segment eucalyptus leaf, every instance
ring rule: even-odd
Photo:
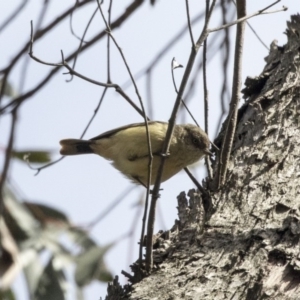
[[[12,85],[7,81],[6,82],[4,90],[4,95],[5,95],[12,98],[12,97],[16,97],[18,94],[14,89]],[[3,78],[0,78],[0,91],[2,88],[3,82]]]
[[[7,289],[9,290],[0,290],[0,299],[3,300],[16,300],[16,299],[15,295],[11,289]]]
[[[35,300],[64,300],[66,299],[65,295],[66,293],[65,289],[66,283],[66,279],[64,274],[62,271],[58,271],[54,269],[53,264],[51,259],[48,264],[45,268],[43,273],[42,274],[36,289],[35,294]]]
[[[113,278],[111,274],[108,270],[106,266],[103,258],[108,249],[112,246],[110,245],[106,247],[93,246],[78,257],[76,270],[75,273],[75,280],[78,286],[82,287],[88,284],[93,280],[98,280],[103,282],[107,282],[112,280]]]
[[[11,154],[13,158],[15,158],[23,162],[26,162],[27,160],[31,163],[47,163],[51,161],[51,151],[27,150],[18,151],[14,150]]]
[[[47,223],[58,223],[60,226],[62,222],[63,223],[69,225],[69,221],[66,215],[61,211],[57,209],[44,204],[29,202],[23,201],[24,205],[29,209],[35,218],[39,221],[44,224]]]

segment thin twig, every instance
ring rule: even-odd
[[[246,23],[247,25],[253,33],[264,47],[268,50],[269,50],[269,48],[260,37],[253,27],[252,26],[247,20]],[[272,4],[272,6],[281,1],[282,0],[277,1],[277,2]],[[233,0],[232,1],[236,7],[236,2]]]
[[[150,70],[146,71],[146,99],[147,99],[146,103],[148,103],[148,107],[147,112],[148,110],[148,116],[152,119],[154,114],[153,113],[153,109],[152,92],[152,69],[148,69]]]
[[[75,68],[78,56],[81,50],[83,43],[84,45],[84,40],[90,26],[92,22],[92,21],[96,15],[97,11],[97,9],[96,9],[90,18],[86,26],[82,36],[80,40],[80,43],[74,58],[72,66],[73,70]],[[65,81],[69,82],[72,81],[73,77],[71,74],[71,78]]]
[[[245,21],[237,25],[236,39],[235,52],[234,71],[233,78],[232,95],[229,114],[227,120],[227,126],[225,134],[223,138],[222,148],[220,153],[217,174],[215,178],[215,188],[219,189],[225,182],[228,164],[233,142],[236,127],[237,113],[240,96],[240,92],[242,76],[242,58],[244,38]],[[237,0],[237,14],[239,19],[243,19],[246,14],[246,0]]]
[[[7,19],[3,21],[3,22],[0,26],[0,32],[14,20],[22,10],[29,1],[27,0],[23,0],[19,6],[13,11],[9,17],[7,17]]]
[[[206,67],[206,60],[207,44],[207,40],[204,41],[203,54],[203,78],[204,98],[204,111],[205,117],[204,115],[205,125],[205,131],[208,136],[209,136],[208,127],[208,112],[209,112],[208,95],[209,93],[207,87]],[[212,179],[213,175],[212,176],[212,171],[210,157],[206,156],[205,157],[205,162],[208,174],[209,179]]]
[[[192,96],[195,91],[196,86],[198,86],[199,79],[198,78],[202,73],[200,72],[203,66],[203,60],[199,60],[194,73],[194,76],[190,79],[188,87],[186,89],[187,91],[185,95],[185,103],[187,103]],[[212,35],[212,36],[209,43],[209,47],[210,51],[207,53],[208,55],[207,61],[209,62],[218,52],[219,48],[220,50],[220,46],[219,44],[215,46],[213,45],[219,40],[218,35]],[[182,106],[181,109],[183,109]]]
[[[192,181],[196,186],[201,193],[205,195],[209,194],[208,193],[197,180],[193,175],[188,168],[187,166],[186,168],[184,168],[185,171]]]
[[[268,6],[261,10],[261,12],[262,12],[270,8],[280,2],[282,1],[280,0],[278,0],[274,2]]]
[[[73,13],[76,9],[78,5],[79,1],[80,0],[76,0],[76,2],[72,11],[71,10],[69,21],[70,31],[73,36],[80,41],[84,42],[82,43],[87,43],[87,41],[84,41],[83,38],[76,34],[74,30],[73,29]],[[94,11],[94,12],[90,18],[90,20],[93,19],[97,12],[98,8]]]
[[[207,81],[206,64],[207,44],[207,38],[204,42],[203,49],[203,79],[204,99],[204,115],[205,131],[208,136],[209,136],[208,123],[208,115],[209,111],[208,94]],[[212,171],[210,158],[206,155],[205,160],[205,161],[209,178],[210,179],[212,179]],[[206,19],[207,17],[209,12],[210,0],[206,0]]]
[[[173,66],[175,58],[173,58],[171,64],[171,71],[173,84],[176,94],[178,94],[178,90],[176,85],[174,73],[174,68]],[[194,123],[199,127],[200,127],[198,123],[192,113],[189,109],[184,100],[182,98],[181,100],[183,105],[192,119],[193,119]]]
[[[111,201],[108,207],[99,214],[94,220],[89,223],[86,227],[88,230],[92,229],[95,225],[102,221],[105,217],[107,217],[112,210],[116,207],[117,207],[120,202],[124,199],[124,195],[126,195],[127,196],[131,191],[137,187],[136,185],[131,185],[125,189],[121,194],[114,199],[116,200]]]
[[[206,60],[207,48],[207,38],[204,42],[203,49],[203,79],[204,97],[204,112],[205,116],[204,120],[205,126],[204,125],[205,131],[208,135],[208,113],[209,109],[208,102],[208,96],[207,79],[206,64],[207,58]],[[209,10],[210,2],[210,0],[206,0],[206,18],[207,18]]]
[[[247,21],[246,23],[247,25],[253,33],[261,43],[269,52],[270,49],[269,48],[260,37],[258,34],[249,22]]]
[[[280,12],[285,11],[288,9],[286,6],[284,6],[280,9],[271,11],[264,11],[267,9],[260,10],[256,12],[241,18],[240,18],[235,21],[216,28],[208,29],[208,33],[214,32],[225,29],[232,26],[243,22],[249,19],[259,15],[270,14],[276,13]],[[270,7],[269,5],[268,7]]]
[[[128,278],[129,281],[134,282],[134,277],[130,274],[127,272],[123,270],[121,272],[122,276],[123,275],[127,278]]]
[[[30,57],[26,56],[22,67],[18,92],[20,94],[22,93],[25,85],[25,82],[29,63],[30,59]],[[37,31],[39,30],[41,26],[48,8],[49,6],[50,1],[48,0],[44,0],[44,5],[43,5],[40,13],[38,18],[36,30]]]
[[[224,35],[222,42],[220,46],[223,52],[222,57],[223,57],[222,66],[222,71],[221,73],[223,77],[221,81],[222,83],[220,98],[221,115],[220,115],[214,136],[216,136],[220,129],[222,122],[224,118],[227,113],[227,106],[230,102],[230,98],[231,96],[229,88],[229,60],[231,52],[231,46],[229,34],[229,28],[227,28],[223,31]],[[221,8],[222,10],[222,22],[223,24],[227,23],[227,6],[225,2],[222,2]],[[230,17],[229,20],[235,19],[236,9],[234,9],[233,13]]]
[[[29,156],[27,156],[23,159],[25,160],[27,164],[30,169],[35,171],[37,172],[33,175],[37,176],[42,170],[47,168],[58,163],[64,159],[66,157],[64,156],[63,156],[58,159],[51,162],[40,167],[34,168],[36,167],[32,167],[31,162],[30,164]]]
[[[80,139],[82,139],[86,133],[91,124],[96,116],[100,108],[102,103],[103,103],[104,98],[107,91],[107,89],[106,87],[103,91],[99,101],[96,108],[95,109],[93,114],[91,118],[86,126],[86,127],[80,137]]]
[[[187,0],[185,1],[186,5],[186,10],[188,25],[189,32],[191,40],[192,46],[193,48],[195,45],[195,44],[192,31],[190,16],[189,7],[189,1]]]
[[[128,249],[128,266],[132,263],[133,259],[134,249],[133,249],[135,245],[134,235],[135,231],[137,228],[137,224],[139,224],[140,218],[142,214],[144,205],[142,200],[141,199],[144,198],[144,192],[141,196],[141,198],[137,203],[134,207],[138,206],[134,215],[132,219],[131,220],[131,224],[129,232],[130,233],[129,237],[130,237]],[[143,246],[143,240],[140,240],[140,242]],[[140,237],[140,239],[142,238],[144,237]],[[143,260],[143,256],[141,259]],[[140,252],[139,255],[141,255]]]
[[[197,121],[190,110],[189,109],[184,100],[182,98],[181,100],[184,107],[185,108],[192,119],[197,126],[200,127]]]
[[[111,83],[110,65],[110,53],[111,55],[110,46],[110,40],[111,40],[109,35],[107,35],[107,83]],[[108,12],[108,24],[110,29],[111,24],[111,20],[112,2],[114,1],[110,0]]]
[[[178,94],[178,90],[176,85],[174,73],[174,68],[175,70],[174,65],[175,57],[174,57],[171,62],[171,72],[173,85],[175,90],[176,94]]]

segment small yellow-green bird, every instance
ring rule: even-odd
[[[149,156],[146,129],[145,123],[136,123],[114,129],[106,132],[89,140],[71,139],[66,139],[59,141],[62,147],[60,151],[61,155],[97,154],[112,162],[113,166],[134,182],[147,186],[149,162]],[[200,128],[194,125],[188,124],[182,125],[175,125],[169,149],[169,155],[166,159],[162,176],[162,182],[167,180],[174,175],[187,166],[196,162],[206,155],[211,155],[209,148],[210,144],[209,139],[204,131]],[[153,159],[152,164],[152,169],[151,186],[155,183],[157,172],[161,161],[160,156],[166,134],[168,123],[157,121],[148,122]]]

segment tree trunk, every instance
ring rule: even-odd
[[[288,43],[283,47],[276,46],[276,41],[272,43],[270,53],[266,60],[266,67],[260,76],[246,80],[246,87],[243,92],[247,100],[239,111],[237,127],[225,185],[217,192],[210,192],[215,210],[209,221],[203,226],[203,212],[201,206],[201,196],[194,191],[189,192],[189,205],[184,194],[179,195],[179,220],[172,230],[158,237],[154,252],[154,259],[157,263],[157,269],[149,276],[138,283],[132,285],[130,293],[124,298],[133,299],[248,299],[300,299],[300,253],[299,248],[300,226],[300,128],[300,70],[300,15],[291,16],[287,31]],[[117,299],[114,293],[119,289],[116,282],[109,286],[108,299]],[[221,143],[222,132],[216,142]],[[209,191],[210,184],[207,180],[206,187]]]

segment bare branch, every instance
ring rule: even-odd
[[[171,64],[171,69],[172,79],[174,87],[176,94],[178,94],[178,91],[175,80],[174,73],[175,68],[174,67],[175,58],[173,58]],[[184,107],[187,111],[190,116],[193,120],[195,124],[199,127],[200,127],[197,121],[190,110],[189,109],[184,100],[182,98],[181,100]],[[179,65],[179,67],[184,67],[181,65]]]
[[[264,11],[267,9],[260,10],[256,12],[246,16],[242,18],[240,18],[235,21],[213,29],[208,29],[208,33],[209,33],[221,30],[227,28],[245,21],[253,17],[260,15],[277,13],[278,12],[286,11],[288,8],[284,6],[280,9],[271,11]],[[278,2],[277,0],[276,4]],[[270,7],[269,5],[268,7]]]
[[[7,26],[17,17],[19,13],[21,13],[26,4],[30,1],[27,0],[23,0],[17,8],[12,12],[10,16],[8,16],[6,20],[4,20],[2,24],[0,26],[0,32]]]
[[[96,14],[98,9],[96,9],[89,20],[85,28],[84,32],[82,36],[82,38],[80,38],[80,43],[78,48],[77,51],[76,55],[75,55],[72,67],[73,69],[75,68],[78,56],[80,53],[82,46],[84,42],[84,39],[91,24]],[[72,75],[71,78],[66,82],[70,82],[73,78]]]
[[[227,114],[227,106],[230,102],[231,93],[229,89],[229,62],[231,51],[231,46],[229,32],[229,28],[226,28],[223,32],[223,38],[220,47],[223,51],[222,58],[223,56],[222,67],[222,71],[221,73],[223,77],[221,81],[222,85],[220,96],[220,102],[221,112],[215,134],[213,136],[215,137],[219,131],[221,126],[222,122]],[[227,5],[223,2],[221,6],[222,12],[222,20],[223,24],[227,23]],[[228,20],[235,18],[236,9],[234,9],[233,13]]]
[[[107,35],[107,83],[111,83],[110,66],[110,53],[111,55],[110,46],[110,42],[111,40],[109,35]],[[108,23],[110,29],[111,24],[111,20],[112,2],[114,1],[110,0],[110,2],[108,12]]]
[[[203,78],[204,98],[204,109],[205,131],[208,136],[209,136],[208,123],[208,115],[209,111],[208,94],[207,81],[206,64],[207,44],[207,38],[204,42],[203,51]],[[212,177],[212,170],[210,162],[210,158],[206,155],[205,160],[205,161],[209,178],[211,179]],[[209,12],[210,0],[206,0],[206,19],[207,17]]]
[[[83,43],[87,43],[87,41],[84,41],[84,38],[77,35],[73,29],[73,13],[79,2],[79,0],[76,0],[76,4],[75,4],[74,8],[70,14],[69,24],[70,28],[70,30],[71,34],[81,42]],[[96,8],[94,12],[90,18],[86,26],[86,28],[84,32],[83,36],[85,36],[86,29],[89,27],[96,14],[98,10],[98,8]]]
[[[25,160],[27,164],[30,169],[35,171],[37,172],[33,175],[37,176],[40,172],[40,171],[49,167],[56,164],[61,161],[66,157],[64,156],[63,156],[58,159],[51,162],[40,167],[35,168],[34,166],[33,168],[29,160],[29,156],[27,156],[23,159]]]
[[[51,70],[46,77],[39,82],[36,86],[24,94],[21,95],[16,98],[3,107],[0,107],[0,114],[3,114],[8,108],[13,107],[19,106],[21,104],[30,97],[43,87],[62,66],[58,66]],[[121,15],[112,23],[111,28],[116,28],[122,25],[124,21],[126,21],[133,12],[143,4],[143,0],[134,0],[125,10],[125,12]],[[88,42],[81,48],[81,53],[88,49],[102,38],[106,36],[106,31],[102,31],[97,34]],[[15,57],[10,65],[5,69],[0,72],[4,73],[3,81],[6,77],[11,69],[15,64],[19,58],[23,54],[23,50]],[[66,61],[71,61],[77,54],[77,50],[76,50],[66,58]],[[40,37],[41,31],[38,31],[34,38]],[[25,45],[25,53],[29,46],[30,46],[30,42]],[[79,3],[88,3],[93,0],[87,0]],[[120,92],[122,89],[118,86],[116,90]],[[129,98],[122,90],[122,96],[125,95]],[[0,94],[1,97],[1,92],[4,91],[2,87]],[[54,27],[54,21],[51,26]],[[3,82],[4,86],[5,85],[5,81]]]
[[[189,1],[187,0],[185,1],[186,5],[186,10],[188,25],[189,32],[191,40],[192,46],[195,47],[195,44],[192,31],[190,16],[189,7]]]
[[[30,57],[26,56],[22,67],[21,73],[19,86],[18,91],[18,93],[22,93],[24,88],[27,75],[28,65],[29,65]],[[43,21],[48,8],[49,8],[49,5],[50,1],[46,0],[44,0],[44,4],[39,15],[37,23],[37,31],[39,30]]]

